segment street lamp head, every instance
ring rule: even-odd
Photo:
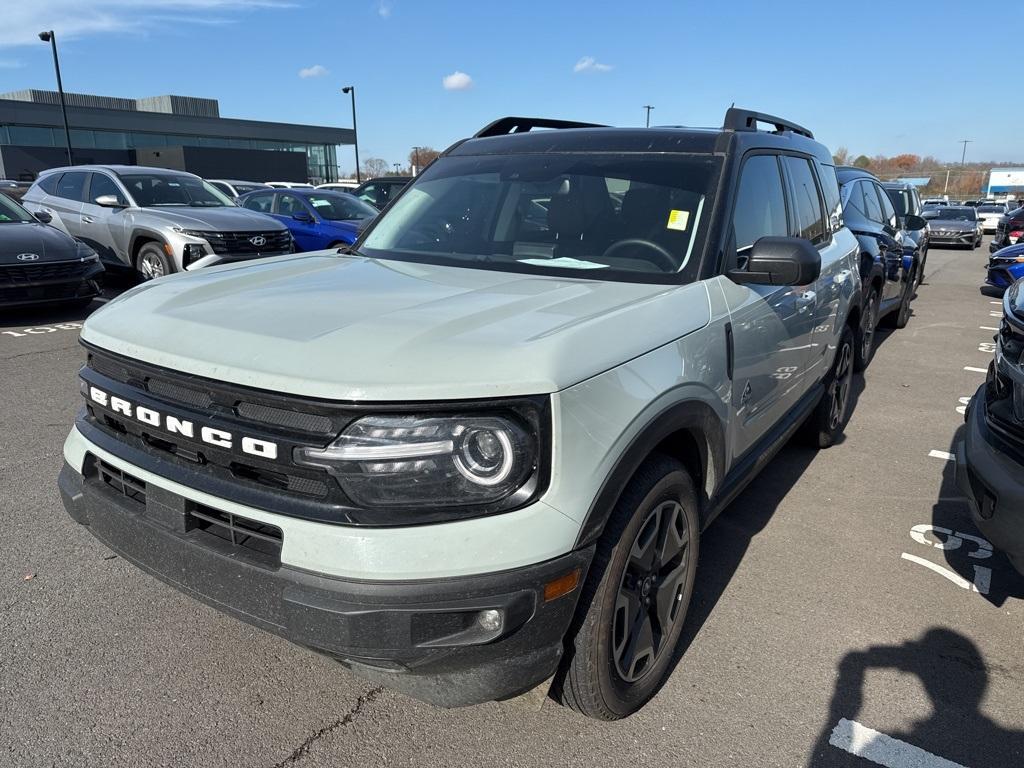
[[[342,93],[346,94],[350,93],[353,89],[353,87],[351,86],[347,86],[342,88]]]
[[[43,31],[38,34],[39,39],[44,42],[50,42],[53,35],[53,31]]]

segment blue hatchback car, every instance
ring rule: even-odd
[[[1024,244],[1005,246],[990,255],[987,271],[986,283],[1000,289],[1005,289],[1024,276]]]
[[[238,204],[243,207],[270,215],[282,222],[289,228],[298,251],[311,251],[332,248],[352,244],[362,230],[379,213],[376,209],[352,195],[346,193],[325,190],[292,188],[254,191],[238,197]]]

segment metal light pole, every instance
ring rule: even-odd
[[[66,146],[68,161],[68,165],[73,165],[73,158],[69,127],[66,109],[66,102],[62,84],[55,34],[53,30],[40,32],[38,36],[40,40],[51,44],[57,83],[66,141]]]
[[[342,88],[342,93],[351,95],[353,130],[356,168],[356,179],[357,183],[361,182],[360,167],[358,148],[358,136],[356,120],[356,113],[355,90],[355,86],[347,86]]]
[[[655,107],[650,105],[646,105],[642,108],[646,110],[646,120],[645,127],[650,127],[650,113]]]
[[[401,167],[401,164],[396,162],[397,163],[393,163],[393,166],[395,170],[395,175],[398,175]]]
[[[963,147],[961,165],[961,183],[957,185],[962,188],[962,182],[965,171],[965,160],[967,144],[969,143],[973,143],[972,140],[961,140],[957,143],[962,143]]]
[[[420,168],[419,158],[419,154],[420,146],[413,146],[414,158],[414,170],[413,174],[414,176],[418,175]]]

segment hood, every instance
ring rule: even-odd
[[[56,228],[40,223],[0,223],[0,264],[21,264],[74,259],[79,257],[77,242],[69,236]],[[27,262],[16,257],[20,254],[34,254],[39,257]]]
[[[1007,246],[996,251],[990,255],[990,260],[1005,259],[1009,259],[1014,260],[1020,257],[1024,257],[1024,244]]]
[[[557,392],[707,325],[711,316],[708,295],[702,283],[679,286],[606,282],[367,259],[330,253],[283,257],[177,275],[143,284],[90,315],[81,333],[85,342],[135,359],[200,376],[268,390],[336,400],[389,401],[487,398]]]
[[[142,213],[159,216],[162,220],[185,229],[231,231],[274,231],[287,229],[284,225],[271,217],[245,208],[235,207],[205,208],[193,207],[163,206],[137,209]]]

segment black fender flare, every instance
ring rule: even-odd
[[[725,473],[725,426],[721,418],[708,403],[697,400],[685,400],[669,406],[648,419],[646,424],[632,439],[619,456],[612,470],[605,478],[585,517],[578,535],[575,548],[587,546],[599,538],[624,488],[640,466],[660,444],[679,432],[689,432],[697,446],[701,467],[691,467],[701,506],[699,512],[702,530],[709,521],[709,496],[720,483]]]
[[[131,265],[135,266],[135,258],[139,245],[140,241],[156,241],[162,245],[166,245],[166,238],[156,230],[141,228],[135,228],[132,232],[129,242],[129,257],[131,260]]]

